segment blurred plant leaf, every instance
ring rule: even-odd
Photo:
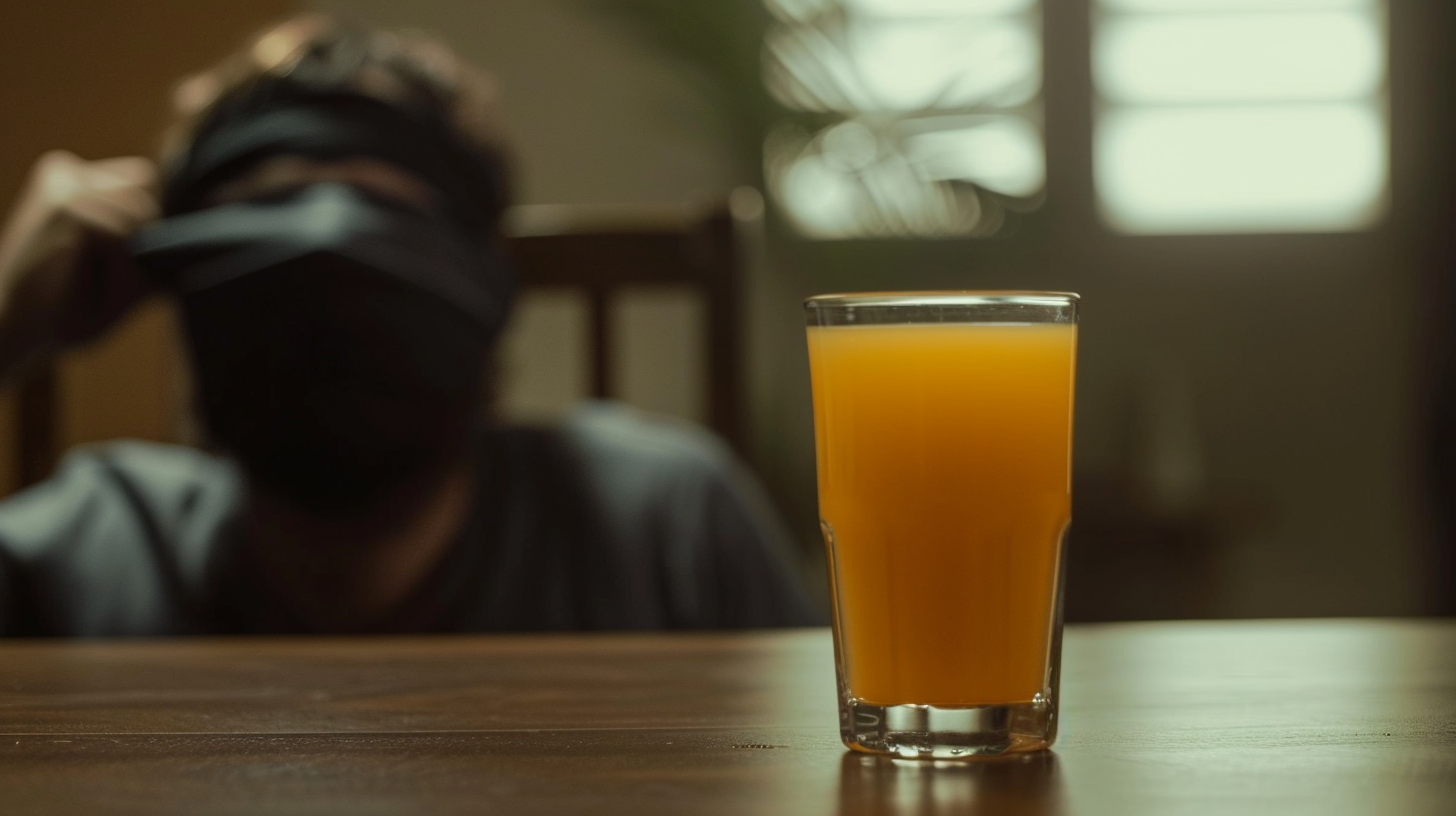
[[[767,130],[783,111],[765,91],[760,77],[762,41],[771,17],[759,0],[571,0],[573,5],[618,27],[646,48],[668,62],[689,67],[693,75],[702,81],[712,107],[720,113],[726,141],[755,180],[762,177],[762,139]]]

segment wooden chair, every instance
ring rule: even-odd
[[[526,289],[564,288],[581,292],[588,305],[589,396],[604,398],[618,396],[614,382],[614,333],[611,323],[613,302],[627,290],[648,287],[684,287],[697,293],[703,301],[707,423],[741,455],[745,453],[744,395],[741,356],[741,276],[746,238],[761,225],[762,201],[757,191],[741,187],[724,200],[705,207],[645,205],[596,207],[543,205],[515,207],[506,220],[509,249]]]

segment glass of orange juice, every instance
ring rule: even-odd
[[[805,301],[814,408],[820,514],[828,554],[842,739],[853,750],[939,760],[1045,749],[1055,740],[1060,662],[1063,538],[1069,523],[1073,402],[1079,297],[1068,293],[967,291],[824,295]]]

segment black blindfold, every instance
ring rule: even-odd
[[[466,145],[442,117],[443,105],[428,108],[392,103],[350,92],[315,89],[288,77],[267,79],[252,88],[220,103],[195,135],[188,149],[167,168],[162,209],[168,216],[200,208],[216,187],[264,159],[285,154],[323,160],[369,157],[390,163],[428,183],[441,197],[447,215],[469,235],[482,238],[491,234],[507,199],[506,182],[501,158],[474,145]]]
[[[397,204],[381,202],[345,184],[314,184],[280,199],[229,204],[168,218],[139,232],[132,240],[132,254],[145,269],[183,296],[222,287],[247,275],[293,265],[306,277],[309,259],[338,259],[366,273],[377,274],[419,288],[464,313],[493,338],[506,320],[514,288],[514,276],[502,257],[469,241],[448,223]]]

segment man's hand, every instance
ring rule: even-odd
[[[7,375],[30,358],[100,336],[150,290],[150,283],[130,259],[126,240],[139,227],[159,215],[156,166],[146,158],[132,157],[87,161],[65,151],[52,151],[38,159],[0,237],[0,376]]]

